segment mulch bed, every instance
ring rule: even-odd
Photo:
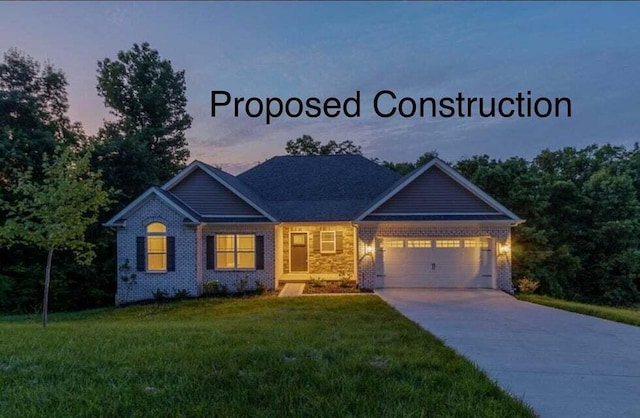
[[[310,283],[306,284],[304,289],[303,294],[325,294],[348,293],[370,293],[370,290],[363,290],[356,288],[355,284],[351,284],[350,286],[346,287],[341,287],[339,282],[332,282],[326,281],[323,286],[314,286]]]

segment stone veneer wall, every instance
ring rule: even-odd
[[[373,289],[376,285],[375,258],[375,237],[429,237],[434,238],[491,236],[498,243],[511,245],[511,227],[507,225],[449,225],[445,224],[425,226],[402,224],[382,223],[380,224],[361,224],[358,229],[359,247],[358,285],[365,289]],[[496,271],[497,277],[496,282],[498,288],[509,293],[513,293],[513,289],[511,273],[511,255],[498,255],[496,257]],[[373,250],[373,254],[367,254],[365,246],[370,246]]]
[[[136,283],[129,286],[120,280],[121,272],[117,271],[117,280],[116,305],[129,302],[152,299],[153,293],[159,289],[165,291],[169,296],[173,296],[175,292],[183,289],[188,291],[191,296],[198,296],[200,292],[196,276],[196,226],[184,226],[183,216],[155,196],[149,198],[147,202],[141,206],[127,218],[125,227],[117,229],[117,267],[123,265],[127,260],[130,267],[129,274],[137,274]],[[161,222],[167,227],[167,236],[175,236],[176,254],[175,271],[171,272],[152,273],[136,271],[136,236],[146,236],[146,226],[153,222]]]
[[[249,288],[255,288],[256,280],[263,284],[269,289],[275,289],[275,250],[274,229],[274,225],[227,225],[213,224],[202,227],[202,235],[199,245],[199,251],[202,255],[199,260],[202,276],[204,282],[209,281],[216,280],[227,287],[230,292],[235,292],[239,281],[243,279],[247,279]],[[206,236],[217,234],[252,234],[264,236],[264,270],[238,270],[234,271],[226,270],[210,270],[206,269]]]
[[[282,228],[283,238],[283,271],[285,274],[290,273],[289,267],[290,249],[289,241],[291,232],[308,232],[309,259],[308,262],[308,274],[334,274],[337,276],[341,271],[353,277],[354,265],[354,253],[355,249],[354,236],[354,228],[350,225],[339,224],[313,225],[288,225],[284,224]],[[318,251],[314,251],[314,233],[319,231],[331,231],[342,232],[343,236],[343,252],[334,254],[323,254]]]

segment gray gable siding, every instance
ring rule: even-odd
[[[223,215],[246,216],[262,216],[260,213],[224,186],[200,169],[196,169],[193,173],[189,174],[186,178],[172,188],[170,192],[200,214],[204,216],[219,216]]]
[[[374,211],[371,215],[380,214],[405,213],[498,213],[495,209],[486,203],[440,169],[434,166],[409,184]]]

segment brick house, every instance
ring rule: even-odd
[[[521,219],[437,158],[403,177],[361,156],[342,155],[338,156],[277,156],[235,177],[197,160],[161,187],[152,187],[110,219],[104,226],[117,228],[119,278],[126,269],[137,275],[137,281],[130,285],[118,279],[117,304],[151,298],[158,288],[170,294],[183,289],[194,296],[201,295],[204,282],[216,280],[233,291],[243,281],[251,286],[259,282],[272,289],[283,283],[321,278],[327,280],[350,278],[361,288],[400,287],[451,287],[496,288],[512,293],[510,254],[510,231]]]

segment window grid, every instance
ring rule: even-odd
[[[404,241],[402,240],[384,240],[383,243],[383,248],[404,248]]]
[[[216,269],[223,270],[255,269],[255,235],[243,234],[226,234],[224,235],[216,235]]]
[[[436,247],[439,248],[459,248],[460,246],[460,240],[436,240]]]
[[[320,247],[321,253],[336,253],[336,235],[335,231],[320,231]]]
[[[431,240],[407,240],[407,247],[410,248],[431,248],[432,245]]]

